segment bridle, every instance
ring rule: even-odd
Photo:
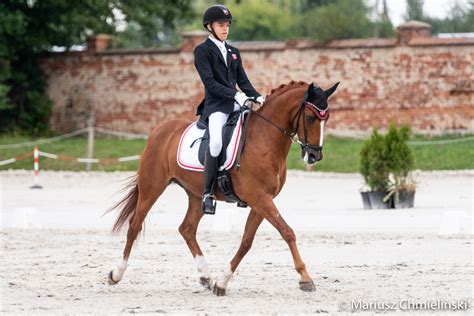
[[[320,121],[322,131],[324,124],[329,118],[329,109],[322,110],[317,106],[311,102],[307,101],[307,95],[306,93],[298,111],[293,117],[290,122],[290,125],[293,126],[296,119],[296,125],[292,132],[288,132],[286,129],[282,128],[274,123],[269,119],[259,113],[252,110],[252,114],[253,113],[268,123],[290,139],[292,143],[297,143],[301,146],[303,151],[308,151],[308,149],[318,152],[322,152],[322,145],[321,141],[323,136],[321,132],[320,137],[320,142],[317,146],[309,144],[307,141],[306,114],[304,110],[305,108],[309,108],[316,116]],[[303,116],[303,123],[304,137],[303,141],[297,140],[294,138],[298,131],[301,118]]]

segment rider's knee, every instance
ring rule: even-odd
[[[209,147],[210,153],[213,157],[217,157],[221,151],[222,147],[222,142],[216,141],[212,142],[210,142]]]

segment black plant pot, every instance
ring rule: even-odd
[[[369,192],[365,191],[367,192],[360,192],[362,198],[363,204],[363,208],[366,209],[370,209],[372,208],[369,196]]]
[[[398,209],[399,208],[413,208],[414,206],[415,191],[408,191],[401,190],[398,194],[398,199],[395,197],[391,198],[393,199],[394,208]]]
[[[372,192],[368,192],[370,202],[372,210],[373,209],[386,209],[391,208],[392,201],[390,199],[386,202],[383,201],[383,199],[387,194],[386,192],[376,191]]]

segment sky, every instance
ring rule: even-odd
[[[463,5],[467,5],[468,0],[424,0],[424,4],[423,8],[426,15],[433,17],[442,18],[446,17],[447,14],[454,3],[458,2]],[[387,0],[387,3],[389,11],[389,15],[392,22],[395,26],[397,26],[404,22],[403,16],[406,14],[406,0]],[[367,2],[373,5],[376,0],[368,0]]]

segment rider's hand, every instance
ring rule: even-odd
[[[260,109],[265,101],[265,100],[262,96],[258,96],[257,99],[252,102],[251,109],[254,111],[256,111]]]
[[[238,91],[234,97],[234,99],[240,106],[244,106],[246,101],[250,98],[244,93],[239,91]]]

